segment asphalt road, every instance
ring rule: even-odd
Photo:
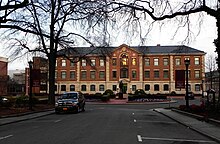
[[[2,126],[0,128],[0,144],[79,144],[137,144],[141,143],[152,144],[206,144],[210,143],[214,144],[215,142],[168,118],[152,110],[154,108],[170,106],[167,104],[155,105],[87,105],[86,111],[78,114],[62,114],[58,115],[54,114],[39,118]]]

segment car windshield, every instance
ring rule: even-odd
[[[65,93],[67,94],[62,94],[61,97],[63,99],[77,99],[77,93]]]

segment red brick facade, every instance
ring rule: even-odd
[[[7,70],[8,72],[8,62],[7,58],[0,57],[0,96],[5,95],[7,95],[7,87],[8,75]]]

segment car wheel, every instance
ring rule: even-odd
[[[55,111],[56,114],[60,114],[60,112],[59,111]]]

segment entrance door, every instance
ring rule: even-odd
[[[127,92],[127,83],[123,83],[123,94],[126,94]]]

